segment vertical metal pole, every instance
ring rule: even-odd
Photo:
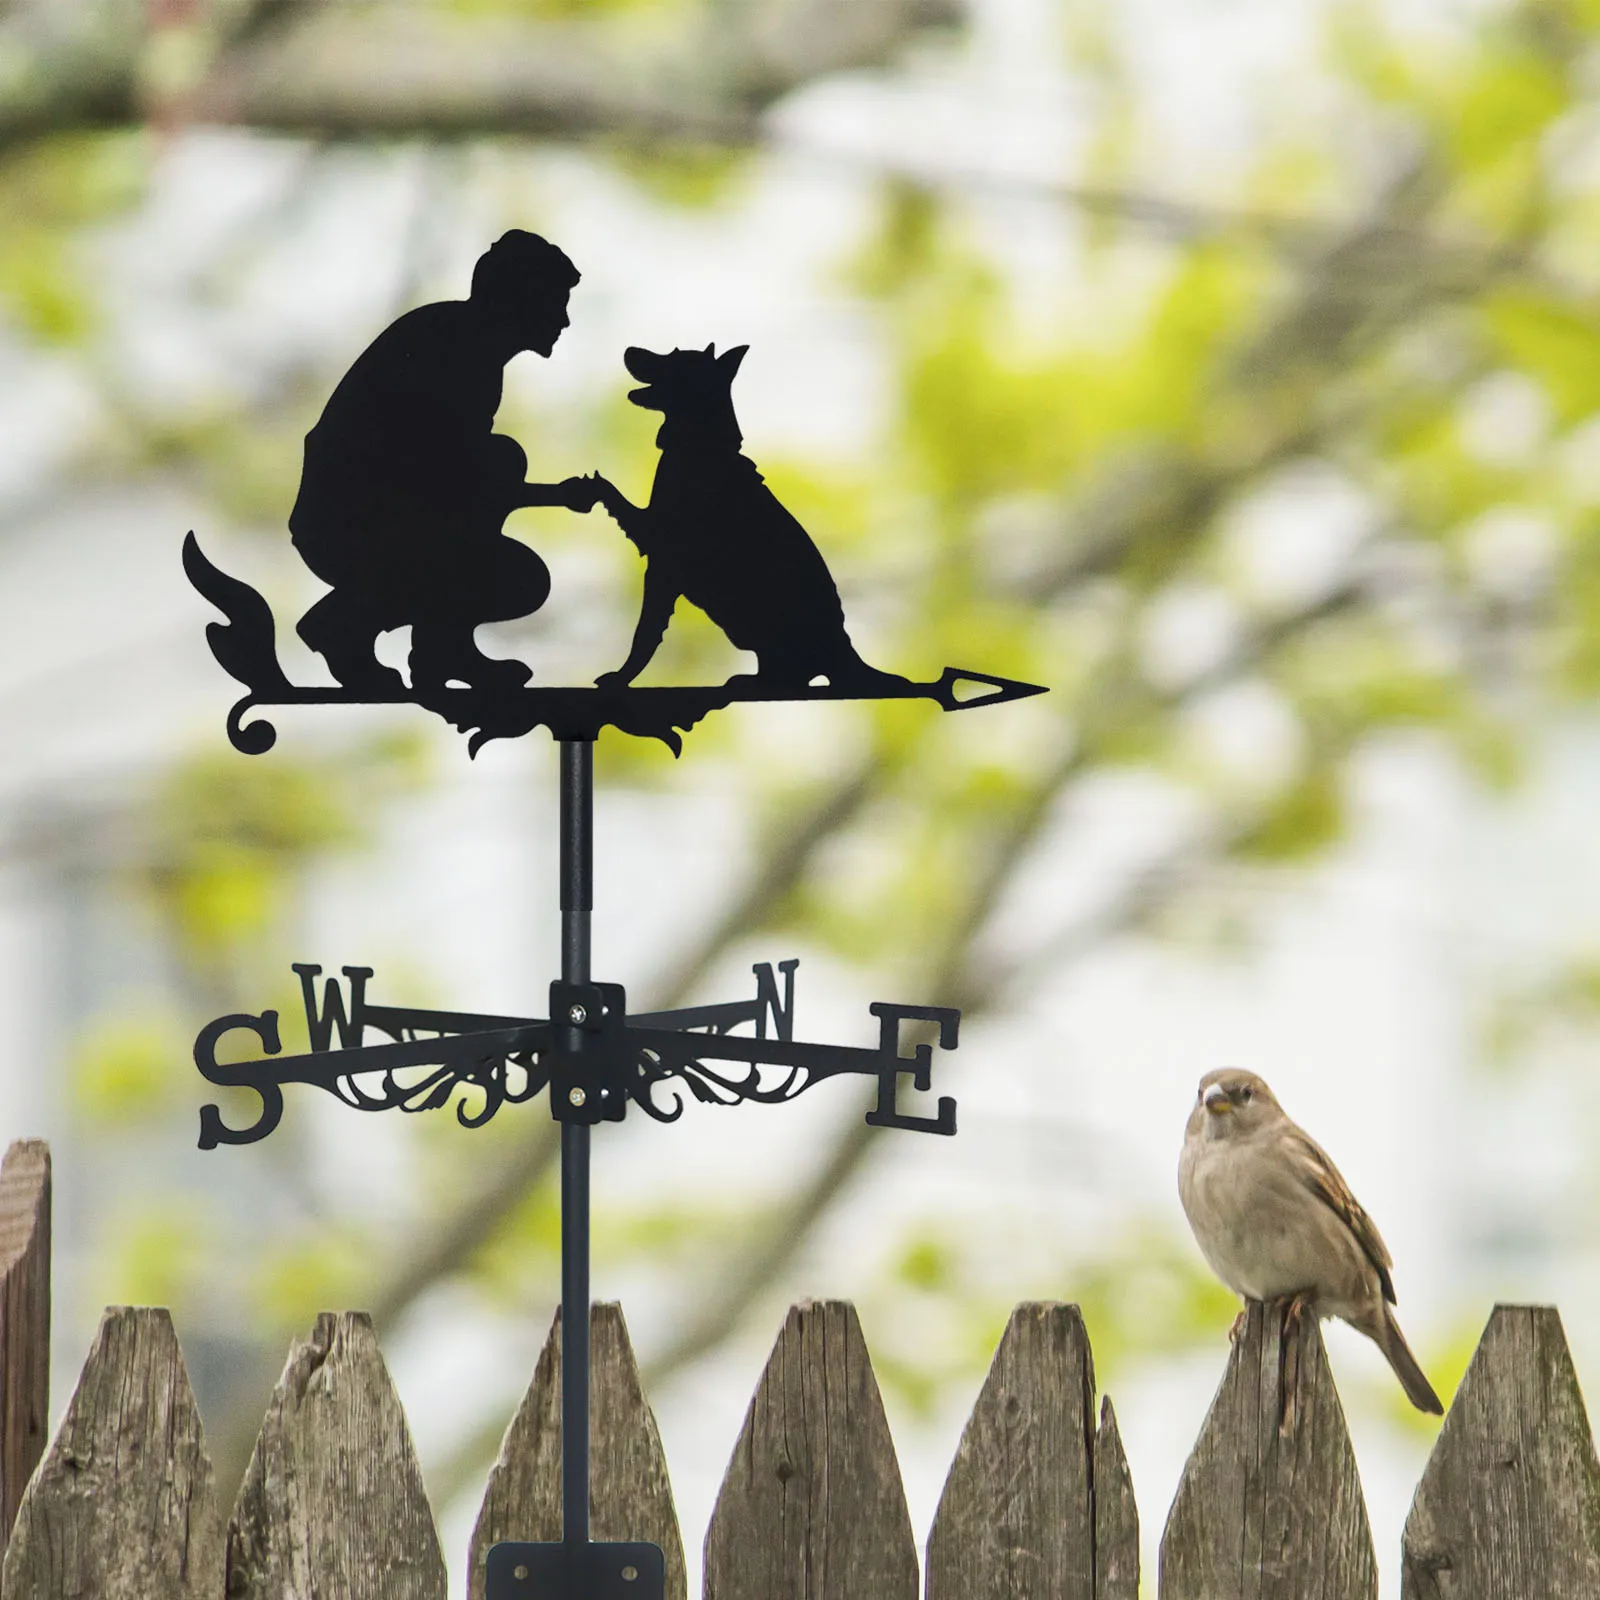
[[[561,1270],[563,1542],[570,1546],[589,1541],[590,1245],[590,1127],[565,1121],[561,1126]],[[562,918],[562,979],[573,984],[590,982],[590,937],[593,894],[593,746],[588,741],[560,741],[560,903]],[[576,1043],[580,1031],[574,1027],[572,1043]]]

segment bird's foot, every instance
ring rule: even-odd
[[[1280,1406],[1279,1429],[1281,1435],[1291,1432],[1295,1421],[1300,1375],[1300,1330],[1304,1314],[1310,1303],[1309,1296],[1302,1293],[1290,1296],[1284,1301],[1280,1340]]]
[[[1241,1337],[1248,1319],[1248,1305],[1241,1308],[1233,1321],[1229,1331],[1230,1345],[1236,1345]]]
[[[1284,1326],[1286,1337],[1297,1337],[1303,1316],[1309,1304],[1310,1297],[1302,1292],[1289,1297],[1285,1303]]]

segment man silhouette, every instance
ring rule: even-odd
[[[568,299],[580,275],[564,252],[538,235],[512,229],[488,249],[475,265],[469,299],[428,304],[403,315],[372,342],[344,376],[306,439],[300,490],[288,523],[294,544],[310,569],[333,588],[302,617],[297,631],[345,687],[380,698],[406,693],[400,674],[376,661],[373,648],[381,631],[410,624],[412,693],[420,696],[457,680],[483,691],[516,689],[531,675],[522,662],[486,657],[473,640],[478,624],[526,616],[542,606],[550,591],[549,569],[531,548],[500,533],[505,516],[520,506],[561,506],[583,513],[593,508],[598,491],[592,479],[570,478],[559,484],[525,483],[526,457],[517,442],[493,431],[507,361],[524,350],[548,357],[568,321]]]

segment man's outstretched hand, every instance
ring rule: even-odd
[[[597,474],[570,477],[555,486],[556,503],[574,512],[586,513],[592,510],[611,486]]]

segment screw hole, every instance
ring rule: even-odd
[[[526,1565],[520,1564],[513,1568],[513,1577],[519,1582],[528,1580],[529,1575],[529,1569]]]
[[[638,1576],[638,1569],[631,1565],[627,1565],[622,1568],[621,1575],[624,1581],[632,1582],[636,1580]]]

